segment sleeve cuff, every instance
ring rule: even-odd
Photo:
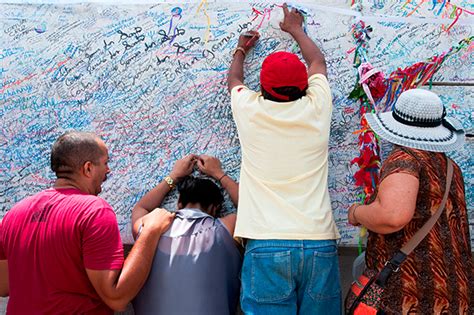
[[[238,85],[234,87],[231,90],[231,95],[236,93],[241,91],[238,89],[244,89],[248,90],[248,88],[244,85]]]

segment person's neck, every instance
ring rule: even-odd
[[[205,213],[214,217],[215,217],[215,214],[209,212],[211,211],[208,210],[203,208],[201,204],[199,202],[197,203],[187,203],[184,208],[191,209],[197,209]]]
[[[203,212],[206,212],[202,207],[200,203],[187,203],[184,208],[191,209],[198,209]]]
[[[90,193],[84,185],[82,185],[78,182],[72,179],[66,178],[57,178],[53,186],[55,188],[73,188],[81,191],[86,193]]]

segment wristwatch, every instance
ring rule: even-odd
[[[164,180],[168,185],[171,191],[172,190],[174,189],[176,185],[174,183],[173,177],[172,179],[170,176],[166,176],[164,179]]]

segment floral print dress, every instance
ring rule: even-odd
[[[471,249],[463,179],[459,167],[454,163],[453,179],[446,207],[435,225],[430,232],[408,257],[398,273],[394,273],[389,280],[382,296],[382,309],[388,314],[474,314],[474,287],[473,262]],[[444,193],[446,182],[447,158],[444,153],[431,152],[396,146],[382,166],[380,181],[394,173],[406,173],[419,178],[419,188],[415,213],[411,221],[400,231],[385,235],[370,232],[367,245],[366,264],[369,269],[382,270],[384,263],[388,260],[416,233],[438,208]]]

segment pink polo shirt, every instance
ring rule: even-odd
[[[108,270],[121,269],[123,264],[123,248],[115,214],[110,205],[99,197],[86,194],[76,189],[65,189],[48,189],[17,203],[5,216],[0,226],[0,259],[8,259],[10,296],[6,312],[13,314],[74,314],[78,313],[95,314],[111,314],[112,310],[101,300],[89,280],[85,269]]]

